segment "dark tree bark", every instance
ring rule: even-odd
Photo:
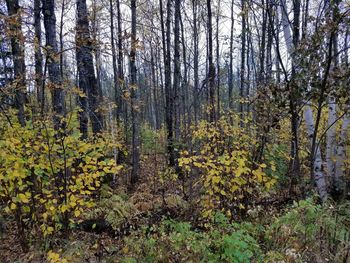
[[[245,0],[241,0],[241,7],[242,13],[241,18],[242,16],[242,21],[241,26],[242,24],[241,41],[241,57],[240,76],[240,89],[239,96],[240,94],[240,99],[243,100],[245,96],[245,65],[246,45],[246,11]],[[240,104],[239,109],[241,119],[243,120],[244,104],[241,100]],[[242,127],[243,123],[241,120],[241,125]]]
[[[245,99],[244,98],[245,92],[245,56],[246,50],[245,52],[246,46],[246,13],[245,15],[246,9],[245,4],[245,0],[241,0],[242,16],[242,23],[241,42],[241,61],[240,80],[240,86],[239,95],[241,100]],[[239,104],[239,111],[241,115],[241,119],[243,120],[244,103],[241,101]],[[242,126],[242,121],[241,124]]]
[[[121,93],[119,89],[118,73],[117,62],[117,55],[115,45],[115,40],[114,33],[115,35],[114,24],[114,9],[113,0],[109,0],[110,8],[110,20],[111,40],[112,55],[113,75],[114,85],[115,101],[117,109],[116,109],[115,113],[117,121],[119,121],[120,117],[121,105]]]
[[[209,70],[208,74],[209,94],[209,102],[210,110],[209,119],[212,123],[216,118],[215,103],[215,67],[213,61],[213,48],[212,27],[212,17],[211,4],[211,0],[207,0],[207,15],[208,15],[207,19],[208,41],[208,64]]]
[[[167,138],[167,146],[169,165],[174,167],[175,163],[174,149],[173,142],[173,94],[171,86],[171,44],[170,46],[171,40],[171,0],[167,0],[167,7],[166,30],[166,37],[165,34],[165,30],[163,20],[164,22],[163,16],[164,17],[163,11],[162,0],[160,0],[160,12],[162,28],[162,33],[165,70],[164,69],[165,74],[164,85],[166,101],[165,106],[166,116]]]
[[[173,108],[175,112],[174,116],[175,132],[175,138],[177,139],[179,138],[180,128],[180,118],[179,113],[181,110],[182,105],[179,104],[180,82],[181,75],[180,68],[180,14],[181,16],[180,9],[180,0],[175,0],[174,21],[174,67],[173,90],[173,103],[174,107]]]
[[[101,100],[103,96],[102,91],[102,89],[101,79],[102,73],[101,48],[99,43],[100,41],[100,29],[101,31],[98,15],[99,17],[99,12],[96,0],[92,0],[91,30],[92,34],[93,51],[95,63],[96,76],[97,86],[98,95]]]
[[[258,83],[258,87],[264,84],[265,64],[266,41],[267,23],[267,13],[264,8],[263,10],[262,11],[262,25],[261,32],[262,32],[261,36],[261,40],[259,50],[259,68]],[[262,0],[261,3],[262,6],[265,7],[265,1],[266,0]]]
[[[22,32],[21,21],[20,9],[19,5],[18,0],[6,0],[6,3],[9,17],[14,15],[15,19],[9,23],[9,27],[12,33],[11,38],[11,46],[14,66],[15,88],[15,106],[18,111],[17,116],[20,124],[23,128],[25,125],[25,105],[26,95],[25,68],[24,45],[24,37]]]
[[[102,115],[99,111],[100,101],[101,100],[98,89],[98,84],[95,76],[92,52],[92,45],[90,37],[88,14],[86,0],[76,0],[77,10],[76,46],[76,52],[79,81],[79,87],[83,93],[87,95],[87,98],[81,95],[79,98],[80,105],[82,109],[80,113],[80,129],[83,139],[87,138],[88,134],[88,116],[90,117],[93,133],[97,134],[102,131],[103,125]]]
[[[131,0],[131,19],[132,17],[131,26],[131,41],[130,62],[131,98],[131,105],[132,127],[132,162],[131,183],[133,184],[137,182],[139,178],[139,168],[140,150],[140,146],[139,113],[137,83],[136,52],[137,45],[136,30],[136,0]]]
[[[55,0],[42,0],[43,6],[44,22],[46,39],[47,59],[47,65],[52,96],[52,100],[54,125],[56,130],[61,127],[61,120],[64,115],[64,95],[62,87],[62,81],[60,73],[59,63],[57,61],[56,57],[58,54],[58,48],[56,36],[56,27],[55,4]]]
[[[35,79],[37,95],[37,100],[39,105],[41,109],[43,109],[44,97],[43,80],[43,68],[42,64],[43,58],[41,50],[41,17],[41,1],[39,0],[34,0],[34,19],[35,41]]]
[[[217,114],[216,118],[219,119],[220,115],[220,80],[220,46],[219,31],[219,27],[221,2],[222,1],[218,0],[218,4],[216,18],[216,55],[217,73],[217,95],[216,93],[217,101],[217,109],[216,114]]]
[[[187,112],[187,120],[183,120],[184,125],[184,129],[187,130],[187,128],[191,123],[191,114],[188,103],[189,99],[188,80],[188,62],[186,48],[186,41],[184,31],[184,26],[182,16],[180,11],[180,15],[181,35],[182,48],[183,62],[184,68],[182,80],[182,97],[183,111],[185,115]]]
[[[161,126],[159,115],[159,105],[160,103],[158,93],[158,82],[156,78],[156,68],[155,70],[156,65],[155,60],[156,54],[154,53],[153,44],[154,43],[150,43],[151,55],[151,66],[152,86],[153,99],[154,119],[154,128],[158,130]]]
[[[63,82],[64,78],[64,70],[63,72],[64,66],[64,47],[63,36],[64,18],[64,14],[66,6],[66,0],[64,0],[62,1],[61,12],[61,16],[59,37],[60,45],[60,71],[61,79]]]
[[[291,153],[292,159],[290,163],[290,167],[291,183],[292,187],[297,183],[300,172],[299,147],[299,139],[298,135],[299,125],[299,108],[300,106],[299,89],[295,78],[297,70],[296,65],[295,56],[293,53],[292,58],[292,72],[290,90],[290,98],[289,103],[291,114],[291,131],[292,135],[291,146]],[[300,0],[294,0],[293,3],[293,11],[294,15],[293,26],[293,42],[294,50],[297,49],[299,43],[300,25]],[[294,191],[292,188],[290,191]]]
[[[233,102],[232,98],[233,86],[233,52],[234,28],[234,4],[232,0],[231,7],[231,20],[230,39],[230,44],[229,53],[230,51],[229,58],[229,64],[228,83],[228,101],[229,109],[232,110],[233,110]]]
[[[193,100],[195,125],[196,124],[197,126],[199,115],[199,76],[198,72],[199,68],[199,50],[198,46],[199,42],[198,33],[198,25],[197,18],[198,4],[198,0],[192,0],[193,21],[193,35],[194,55],[193,61],[194,79]]]
[[[117,18],[117,27],[118,27],[117,31],[118,53],[118,58],[117,62],[118,74],[119,89],[121,93],[119,102],[121,110],[123,114],[124,122],[125,136],[125,140],[128,141],[128,134],[127,130],[129,126],[128,121],[128,104],[124,102],[123,98],[123,94],[125,90],[124,87],[125,87],[124,83],[125,81],[124,77],[124,73],[123,44],[122,21],[121,23],[122,17],[120,9],[120,1],[116,0]]]

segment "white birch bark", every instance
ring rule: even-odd
[[[322,167],[322,156],[320,147],[317,147],[315,153],[313,165],[313,170],[314,178],[318,192],[319,195],[322,200],[326,200],[328,195],[327,192],[327,186],[325,178]],[[314,126],[314,121],[311,106],[307,105],[304,110],[304,116],[306,127],[306,129],[311,143],[312,141],[315,127]],[[317,140],[315,144],[318,144]]]
[[[337,108],[336,99],[334,95],[335,94],[330,94],[328,101],[328,126],[329,128],[327,132],[326,153],[327,171],[329,176],[334,176],[336,171],[335,172],[336,163],[335,159],[336,155],[336,127],[335,123],[337,120]]]
[[[345,148],[347,140],[349,140],[349,135],[348,137],[350,122],[350,105],[348,105],[347,113],[346,114],[343,120],[341,130],[339,143],[336,148],[336,162],[334,180],[334,185],[335,189],[333,189],[337,192],[342,192],[343,189],[344,191],[344,183],[343,176],[345,168],[346,150],[346,148]]]
[[[288,14],[286,0],[281,0],[281,5],[280,5],[282,20],[282,24],[283,32],[286,44],[287,49],[289,56],[291,56],[293,51],[293,41],[291,33],[291,29],[290,22],[288,16]]]

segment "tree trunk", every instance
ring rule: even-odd
[[[117,120],[118,121],[120,117],[119,115],[121,106],[120,103],[120,96],[118,76],[117,62],[117,58],[115,45],[114,30],[114,13],[113,0],[109,0],[110,8],[110,24],[111,38],[112,58],[113,74],[114,86],[115,100],[116,106],[117,108],[115,112],[115,116]]]
[[[76,0],[77,8],[76,44],[76,50],[77,66],[79,78],[79,87],[84,94],[86,94],[88,99],[82,96],[79,97],[80,103],[82,110],[80,114],[80,130],[84,139],[88,137],[88,115],[91,121],[93,134],[96,135],[102,131],[103,124],[102,115],[99,111],[100,101],[101,100],[98,89],[98,84],[95,76],[92,52],[92,45],[90,37],[88,14],[86,0]]]
[[[244,103],[241,101],[244,99],[245,95],[245,63],[246,43],[246,13],[245,15],[246,9],[245,4],[245,0],[241,0],[241,4],[242,16],[241,14],[242,19],[241,23],[242,27],[241,32],[241,55],[240,76],[240,93],[239,91],[240,99],[239,108],[240,116],[241,120],[240,125],[243,126],[243,121],[244,113],[243,115],[244,109]]]
[[[16,18],[10,22],[9,27],[13,34],[11,37],[11,45],[13,60],[14,75],[16,84],[15,89],[15,106],[18,111],[17,116],[20,124],[23,128],[26,125],[25,120],[25,105],[26,95],[25,68],[24,45],[24,38],[22,30],[20,9],[19,5],[18,0],[6,0],[6,3],[9,16],[13,16]]]
[[[341,195],[344,193],[345,187],[344,176],[346,156],[346,143],[348,140],[349,129],[348,129],[350,125],[350,106],[349,104],[346,110],[347,110],[347,112],[344,117],[341,129],[339,142],[336,148],[336,159],[335,172],[333,180],[333,191],[335,195]]]
[[[134,184],[138,181],[139,177],[139,170],[140,148],[140,134],[139,125],[140,127],[139,118],[139,109],[138,92],[137,83],[136,52],[137,45],[136,30],[136,0],[131,0],[131,41],[130,62],[130,66],[131,104],[132,129],[132,162],[131,183]]]
[[[233,88],[233,51],[234,31],[234,3],[232,0],[231,7],[231,20],[230,39],[230,44],[229,63],[229,67],[228,86],[228,100],[229,110],[233,110],[233,100],[232,96]]]
[[[173,140],[173,109],[174,111],[173,102],[173,94],[171,86],[171,47],[170,43],[171,39],[171,0],[168,0],[167,5],[166,33],[166,44],[164,50],[166,52],[165,61],[165,84],[166,106],[166,116],[167,138],[167,146],[169,162],[170,167],[175,165],[175,158]],[[163,15],[163,11],[161,8],[161,18]]]
[[[37,95],[37,101],[40,107],[40,108],[44,108],[40,105],[42,105],[44,101],[44,92],[42,92],[43,88],[43,69],[42,64],[43,58],[41,50],[41,1],[39,0],[34,0],[34,19],[35,41],[35,79]]]
[[[174,67],[173,90],[173,95],[174,93],[173,99],[173,103],[174,107],[173,108],[175,112],[175,118],[174,122],[175,126],[175,138],[177,139],[179,138],[180,128],[180,117],[178,113],[180,112],[179,98],[180,90],[180,77],[181,72],[180,65],[180,20],[179,22],[180,16],[180,0],[175,0],[174,21]]]
[[[313,165],[312,170],[313,168],[314,179],[320,198],[324,201],[326,200],[328,195],[327,192],[327,187],[325,178],[322,167],[322,156],[320,147],[317,147],[314,158]],[[310,140],[311,144],[312,143],[314,135],[315,128],[313,116],[311,106],[307,105],[304,111],[304,115],[308,136]]]
[[[212,17],[211,4],[211,0],[207,0],[207,13],[208,17],[207,19],[208,41],[208,62],[209,70],[208,74],[209,94],[209,104],[210,110],[209,119],[211,122],[215,121],[216,117],[215,112],[216,105],[215,107],[215,67],[213,61],[213,49],[212,28]]]
[[[220,47],[219,30],[219,26],[221,7],[221,2],[222,1],[218,0],[218,4],[216,18],[216,54],[217,74],[217,84],[216,82],[217,90],[216,88],[217,94],[216,93],[217,101],[217,108],[216,112],[217,114],[216,119],[219,119],[220,117],[220,74]]]
[[[197,15],[198,5],[198,0],[192,0],[193,22],[193,34],[194,56],[193,60],[194,74],[194,79],[193,100],[194,114],[195,124],[197,125],[199,117],[199,73],[198,75],[199,67],[199,49],[198,47],[199,43]]]
[[[55,4],[54,0],[43,0],[43,6],[44,22],[46,39],[47,57],[47,65],[50,83],[51,83],[50,87],[52,94],[53,117],[55,129],[58,130],[62,125],[61,120],[64,115],[64,95],[62,87],[62,79],[61,79],[59,63],[57,61],[56,57],[58,53],[58,48],[56,36],[56,23],[55,8]]]

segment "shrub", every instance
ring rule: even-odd
[[[350,239],[350,203],[348,202],[338,205],[330,203],[322,205],[318,204],[311,198],[294,203],[292,207],[283,215],[275,220],[271,226],[267,234],[271,243],[271,249],[283,254],[286,258],[292,256],[310,260],[316,260],[316,257],[327,259],[331,262],[345,262]]]
[[[256,240],[248,232],[245,228],[238,224],[233,225],[228,223],[228,220],[220,223],[217,222],[209,227],[209,231],[201,231],[194,229],[190,223],[186,222],[179,222],[172,220],[164,220],[159,227],[144,228],[142,231],[135,232],[125,239],[125,245],[122,250],[123,262],[230,262],[239,263],[260,261],[262,257],[261,250]]]
[[[179,160],[179,166],[183,168],[184,173],[192,173],[199,171],[204,188],[205,193],[202,199],[204,210],[203,216],[210,217],[216,211],[223,211],[229,216],[239,209],[244,209],[247,201],[251,197],[269,189],[277,182],[272,173],[269,177],[265,172],[268,166],[270,171],[275,171],[276,167],[274,163],[253,163],[251,154],[256,143],[253,132],[249,132],[244,128],[230,124],[230,118],[225,116],[214,123],[209,123],[205,121],[200,122],[197,128],[194,129],[192,133],[193,142],[201,150],[182,151]],[[239,121],[238,116],[235,121]],[[254,127],[249,128],[253,131]]]
[[[122,168],[115,163],[108,155],[113,144],[106,138],[100,137],[90,141],[84,141],[80,139],[80,134],[72,119],[66,119],[66,130],[58,132],[48,126],[47,121],[38,122],[22,127],[15,122],[3,126],[0,135],[0,199],[5,202],[4,212],[16,218],[21,241],[25,240],[25,232],[30,227],[39,227],[44,236],[52,234],[56,230],[72,227],[79,218],[84,209],[94,206],[93,197],[100,187],[102,178],[108,174],[118,174]]]

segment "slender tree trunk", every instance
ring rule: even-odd
[[[42,64],[43,58],[41,50],[41,1],[39,0],[34,0],[34,18],[35,40],[35,79],[37,95],[37,101],[40,107],[42,105],[44,98],[42,97],[44,93],[42,92],[43,80],[43,68]]]
[[[294,77],[296,73],[295,57],[293,53],[299,42],[299,26],[300,4],[300,0],[295,0],[293,7],[294,11],[293,32],[293,38],[291,35],[291,31],[287,13],[287,6],[285,0],[281,0],[282,25],[286,44],[288,53],[292,59],[292,81],[288,83],[289,90],[289,104],[291,116],[291,132],[292,136],[291,143],[291,159],[289,167],[289,171],[291,178],[291,191],[297,182],[297,178],[300,174],[299,146],[299,139],[298,135],[299,125],[299,111],[298,107],[300,98],[298,96],[298,88],[294,80]]]
[[[173,104],[173,95],[171,83],[171,44],[170,46],[171,38],[171,0],[168,0],[167,5],[166,33],[166,48],[164,49],[166,53],[165,60],[165,84],[166,106],[166,117],[167,137],[169,165],[174,167],[175,163],[175,158],[173,140],[173,111],[174,109]],[[162,17],[163,10],[161,10],[161,15]]]
[[[198,0],[192,0],[193,22],[193,34],[194,56],[193,61],[194,73],[194,82],[193,97],[194,115],[195,123],[197,126],[199,115],[199,46],[198,48],[199,43],[197,15],[198,5]]]
[[[216,119],[219,119],[220,117],[220,80],[221,82],[220,75],[220,47],[219,30],[219,26],[221,7],[221,2],[222,1],[218,0],[218,4],[216,18],[216,55],[217,73],[217,90],[216,88],[217,94],[216,93],[217,101],[217,114]]]
[[[66,0],[62,0],[61,13],[60,30],[59,34],[60,48],[60,71],[61,79],[63,82],[64,78],[63,68],[64,62],[64,49],[63,34],[64,18],[64,14],[66,6]]]
[[[215,67],[213,61],[213,46],[212,21],[211,0],[207,0],[207,14],[208,16],[207,20],[208,40],[208,62],[209,70],[208,74],[209,94],[209,104],[210,110],[209,119],[211,122],[215,121],[216,117],[215,94]]]
[[[245,98],[245,63],[246,43],[246,11],[245,0],[241,0],[241,4],[242,16],[241,14],[242,19],[241,26],[242,24],[241,41],[241,56],[240,77],[240,90],[239,94],[240,96],[240,100],[242,100]],[[243,120],[244,114],[243,116],[244,108],[244,103],[241,101],[239,105],[239,109],[241,121],[241,126],[243,126]]]
[[[188,65],[186,47],[186,40],[185,38],[183,18],[180,11],[180,18],[179,16],[180,21],[181,31],[182,53],[183,61],[183,68],[184,68],[183,72],[181,89],[181,93],[183,108],[183,123],[184,125],[183,127],[186,131],[191,122],[191,118],[190,111],[188,103],[189,99],[188,82]]]
[[[123,43],[122,22],[122,17],[120,9],[120,1],[116,0],[117,16],[117,24],[118,28],[117,32],[118,32],[117,36],[118,48],[118,75],[119,89],[121,93],[120,96],[120,102],[119,100],[120,107],[123,112],[125,135],[126,136],[125,140],[128,141],[128,134],[127,129],[129,125],[128,122],[128,105],[123,99],[123,94],[125,90],[124,67],[123,69],[124,64],[123,53]]]
[[[131,99],[131,106],[132,128],[132,162],[131,183],[134,184],[138,181],[139,177],[139,172],[140,150],[140,134],[139,111],[138,90],[137,86],[137,82],[136,53],[137,44],[136,31],[136,0],[131,0],[131,42],[130,61]]]
[[[150,43],[151,59],[151,67],[152,85],[153,101],[152,101],[154,117],[154,128],[159,130],[160,126],[159,113],[158,106],[160,102],[158,99],[158,95],[157,92],[158,88],[158,84],[156,78],[156,73],[155,66],[156,66],[154,61],[156,56],[154,53],[153,45],[151,41]]]
[[[24,45],[24,38],[22,30],[20,9],[19,5],[18,0],[6,0],[8,15],[16,18],[9,23],[9,28],[13,34],[11,37],[11,47],[12,51],[13,61],[14,74],[16,83],[15,90],[15,106],[18,111],[17,116],[20,124],[23,128],[25,125],[25,105],[26,95],[25,68]]]
[[[231,20],[230,39],[230,44],[229,65],[228,92],[228,97],[229,103],[228,101],[229,109],[232,110],[233,110],[233,100],[232,96],[233,88],[233,51],[234,31],[234,1],[232,1],[231,6]]]
[[[262,22],[262,26],[261,31],[262,31],[260,48],[259,49],[259,68],[258,83],[258,87],[264,84],[265,64],[266,40],[267,24],[267,10],[266,12],[264,8],[263,10],[262,11],[262,18],[263,18]],[[265,7],[265,0],[262,0],[261,4],[262,4],[263,7]]]
[[[64,94],[63,90],[59,64],[56,57],[58,54],[58,46],[56,36],[56,27],[55,4],[55,0],[42,0],[43,6],[44,22],[46,39],[47,57],[47,65],[50,83],[51,83],[50,87],[52,92],[52,100],[54,125],[56,130],[62,127],[61,119],[63,118],[64,114]]]
[[[177,139],[179,138],[180,128],[180,121],[179,117],[180,108],[181,108],[179,104],[180,84],[181,73],[180,62],[180,14],[180,0],[175,0],[174,21],[174,67],[173,90],[173,94],[174,94],[173,98],[173,102],[175,114],[174,116],[175,118],[174,122],[175,126],[175,138]]]
[[[114,11],[113,0],[109,0],[110,8],[110,22],[111,38],[112,58],[113,73],[114,87],[115,101],[117,109],[116,110],[116,117],[117,121],[119,120],[120,116],[119,116],[121,104],[120,106],[120,96],[118,76],[117,62],[117,58],[115,45],[114,28]]]

